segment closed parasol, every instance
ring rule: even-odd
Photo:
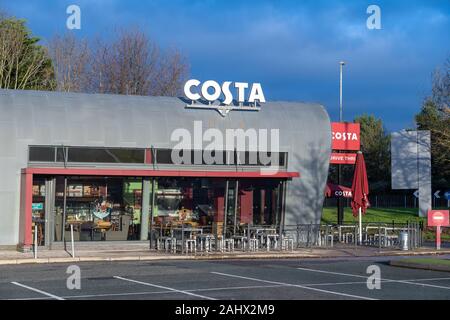
[[[359,236],[360,244],[362,241],[362,228],[361,215],[366,213],[367,208],[370,206],[368,199],[369,187],[366,168],[363,154],[360,150],[357,154],[354,173],[353,181],[351,191],[352,189],[352,198],[351,205],[354,217],[359,216]]]

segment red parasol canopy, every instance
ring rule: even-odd
[[[359,208],[361,208],[362,213],[365,214],[366,210],[370,205],[368,200],[369,188],[366,168],[364,158],[362,152],[358,152],[357,154],[355,167],[353,181],[351,189],[352,191],[352,201],[351,203],[353,214],[356,218]]]

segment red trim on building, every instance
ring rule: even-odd
[[[33,178],[33,174],[28,172],[24,172],[24,198],[22,203],[24,212],[22,216],[23,218],[23,229],[24,231],[22,240],[22,244],[24,248],[28,248],[32,246],[33,241],[32,238],[32,194]]]
[[[272,174],[260,171],[211,171],[201,170],[197,171],[189,170],[156,170],[134,169],[102,169],[80,168],[47,168],[42,167],[38,168],[26,168],[22,170],[23,173],[30,174],[53,175],[76,175],[99,176],[131,176],[154,177],[200,177],[223,178],[287,178],[285,179],[295,178],[300,176],[298,172],[293,172],[279,171]]]

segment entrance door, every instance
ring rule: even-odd
[[[252,184],[253,196],[253,222],[255,225],[268,226],[279,226],[282,219],[282,204],[283,200],[282,196],[283,188],[283,182],[279,180],[267,180],[265,181],[257,181]]]
[[[55,199],[55,178],[51,177],[45,179],[45,185],[46,194],[45,199],[45,245],[51,248],[51,246],[54,241],[54,221]]]
[[[55,179],[51,177],[37,176],[33,180],[32,212],[33,232],[33,244],[37,240],[38,246],[50,246],[53,240],[53,217],[55,193],[54,191]]]

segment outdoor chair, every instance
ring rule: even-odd
[[[258,239],[254,238],[250,238],[248,241],[248,245],[249,251],[258,251],[259,249],[259,243]]]
[[[212,250],[212,243],[213,243],[215,239],[214,235],[208,234],[205,234],[197,236],[197,240],[199,245],[199,251],[203,252],[211,252]]]
[[[191,253],[196,253],[196,246],[197,242],[196,239],[186,239],[185,242],[185,250],[186,254]]]
[[[173,237],[168,236],[164,236],[162,237],[157,239],[157,250],[165,250],[165,252],[169,252],[176,253],[176,248],[177,240]]]
[[[240,249],[244,251],[245,251],[245,244],[246,246],[245,240],[248,239],[244,236],[232,236],[234,243],[234,248],[239,250]]]
[[[272,245],[273,242],[273,246],[274,250],[278,249],[278,243],[279,235],[277,234],[269,234],[267,235],[266,236],[266,248],[269,252]]]
[[[234,239],[223,239],[222,242],[223,244],[221,249],[223,249],[220,251],[225,252],[223,251],[228,252],[228,251],[230,252],[234,251]]]
[[[284,250],[289,250],[289,247],[291,247],[291,251],[294,251],[294,239],[290,237],[286,237],[286,236],[282,238],[281,249]]]

